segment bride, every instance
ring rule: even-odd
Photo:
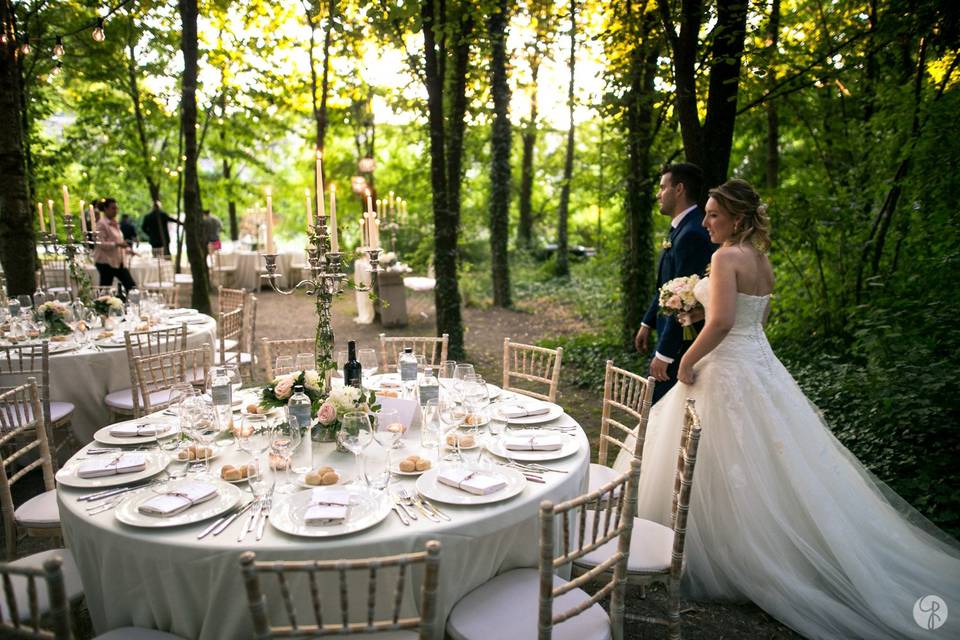
[[[693,598],[749,600],[808,638],[960,638],[960,554],[956,542],[932,525],[875,477],[833,436],[820,415],[772,351],[763,331],[775,278],[765,252],[769,245],[769,221],[757,193],[743,180],[731,180],[710,192],[704,223],[713,242],[722,246],[713,254],[709,278],[700,281],[694,291],[706,310],[706,324],[679,364],[678,385],[652,408],[643,451],[637,515],[669,526],[674,478],[685,399],[694,398],[703,426],[688,523],[684,587]],[[630,442],[613,465],[619,470],[628,469]]]

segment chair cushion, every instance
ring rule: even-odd
[[[672,529],[655,522],[639,518],[634,518],[629,557],[627,566],[629,572],[646,573],[664,571],[668,569],[671,563],[674,538],[674,533]],[[618,540],[614,539],[575,561],[578,566],[591,567],[598,565],[616,552]],[[585,530],[589,539],[592,526],[594,512],[587,511]]]
[[[174,275],[174,283],[179,284],[193,284],[193,278],[191,274],[179,273]]]
[[[75,410],[75,405],[67,402],[50,401],[51,422],[57,423],[70,418]],[[28,421],[33,419],[32,409],[31,405],[21,408],[18,403],[17,415],[24,415]]]
[[[235,339],[225,339],[223,342],[223,347],[225,351],[232,351],[236,350],[237,346],[239,345],[239,341]],[[219,339],[216,346],[219,350]]]
[[[96,636],[93,640],[184,640],[181,636],[158,630],[133,627],[124,627],[111,630],[103,634]]]
[[[614,470],[608,466],[595,463],[590,463],[588,480],[589,492],[593,492],[599,489],[605,484],[615,479],[619,474]],[[619,495],[619,488],[614,493],[615,497]]]
[[[69,550],[58,548],[44,551],[13,561],[10,565],[23,567],[27,566],[41,568],[45,561],[55,556],[60,556],[63,560],[61,567],[63,574],[65,591],[68,601],[75,601],[83,595],[83,588],[73,555]],[[15,576],[11,578],[20,620],[28,620],[30,616],[27,592],[27,579],[21,576]],[[49,598],[48,591],[43,580],[39,578],[36,582],[37,588],[37,600],[39,610],[44,613],[49,610]],[[6,598],[0,598],[0,614],[5,621],[10,619]]]
[[[18,525],[31,528],[55,528],[60,526],[60,517],[55,490],[50,490],[33,497],[16,508],[14,516]]]
[[[456,640],[496,638],[500,640],[526,640],[537,637],[538,625],[539,572],[535,569],[515,569],[499,575],[470,592],[455,605],[448,618],[446,632]],[[594,604],[584,612],[554,627],[552,637],[556,640],[588,640],[610,638],[611,633],[608,615],[599,604]],[[554,600],[554,613],[560,613],[589,598],[588,594],[580,589],[574,589]],[[555,588],[566,582],[554,574],[553,583]]]
[[[112,392],[105,396],[105,403],[108,407],[129,413],[133,411],[133,403],[132,388],[128,388]],[[150,403],[152,407],[156,407],[164,405],[170,400],[170,390],[160,390],[150,393]],[[141,408],[143,405],[142,398],[140,398]]]

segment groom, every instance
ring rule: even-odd
[[[695,274],[703,276],[715,248],[702,224],[704,213],[697,203],[701,197],[703,174],[699,167],[690,163],[674,163],[666,166],[661,172],[658,196],[661,213],[671,217],[671,228],[668,238],[663,241],[657,276],[657,289],[635,338],[635,346],[642,354],[647,352],[651,328],[656,327],[657,336],[656,349],[650,365],[650,375],[657,380],[653,396],[654,404],[675,384],[680,359],[692,342],[682,340],[683,328],[675,317],[659,315],[659,288],[671,279]],[[702,328],[702,322],[695,327]]]

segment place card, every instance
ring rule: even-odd
[[[94,478],[143,471],[146,466],[146,457],[142,454],[127,453],[110,458],[86,462],[80,465],[76,475],[81,478]]]
[[[487,495],[495,492],[507,486],[507,483],[502,476],[490,474],[461,467],[452,467],[441,470],[437,476],[439,482],[448,486],[462,490],[475,495]]]

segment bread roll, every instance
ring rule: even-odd
[[[339,475],[334,471],[330,471],[323,474],[322,479],[322,485],[331,485],[336,484],[339,480]]]
[[[315,472],[310,472],[305,477],[305,483],[312,486],[318,486],[323,484],[322,477],[323,479],[323,475]]]
[[[431,466],[431,462],[428,460],[420,458],[415,464],[416,471],[423,471],[428,470]]]
[[[236,468],[231,465],[225,465],[221,470],[221,478],[224,480],[234,482],[242,480],[244,477],[240,469]]]
[[[247,405],[246,409],[247,413],[252,414],[257,414],[261,411],[258,405],[254,403],[251,403]]]
[[[412,460],[408,459],[400,460],[399,467],[400,471],[405,472],[412,472],[416,470],[417,461]]]
[[[465,434],[460,436],[460,448],[470,448],[474,447],[476,443],[474,436],[469,434]]]

